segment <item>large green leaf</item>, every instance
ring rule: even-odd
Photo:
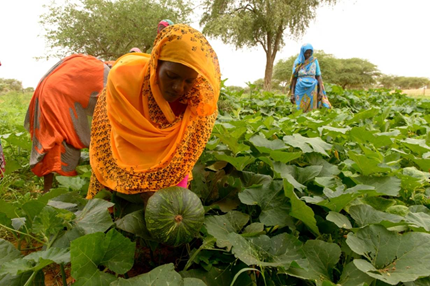
[[[403,222],[404,218],[398,215],[386,213],[381,211],[379,211],[368,205],[357,205],[349,207],[349,212],[351,216],[354,220],[357,225],[361,227],[371,224],[378,224],[384,221],[395,223]]]
[[[307,155],[306,153],[306,158],[309,164],[312,165],[317,165],[322,166],[322,170],[321,171],[318,175],[318,177],[326,177],[337,176],[340,172],[338,166],[331,164],[323,158],[320,154],[314,153],[308,153]]]
[[[32,271],[28,271],[19,275],[9,275],[11,274],[0,275],[0,286],[20,286],[25,285],[25,284],[33,273]],[[44,281],[43,280],[43,284],[40,284],[34,283],[34,286],[40,286],[44,285]],[[42,273],[43,276],[43,272],[38,272]]]
[[[113,228],[106,235],[100,232],[92,233],[76,239],[72,241],[70,250],[71,254],[72,269],[71,274],[77,281],[78,285],[91,285],[89,283],[96,281],[94,277],[107,281],[109,281],[112,277],[103,273],[99,273],[98,267],[103,265],[119,274],[123,274],[130,270],[134,263],[135,243],[130,241]],[[98,281],[96,285],[102,285]]]
[[[53,247],[62,248],[69,248],[70,246],[71,241],[72,241],[80,237],[85,235],[85,231],[81,228],[80,227],[75,225],[74,227],[66,231],[55,240],[52,245]]]
[[[380,135],[376,135],[373,133],[369,131],[364,127],[355,127],[351,129],[349,133],[351,137],[352,141],[363,143],[369,142],[378,148],[385,147],[390,147],[393,143],[389,136]]]
[[[78,226],[82,228],[85,232],[87,234],[106,231],[113,223],[112,219],[107,209],[115,204],[99,199],[91,199],[87,204],[80,214],[76,218],[76,222]]]
[[[258,237],[247,239],[236,233],[228,233],[228,238],[233,247],[232,251],[235,256],[249,266],[255,265],[261,267],[271,266],[272,267],[281,267],[287,270],[294,261],[300,266],[304,265],[304,254],[302,250],[302,243],[295,237],[286,233],[280,234],[271,238],[265,235],[262,235]]]
[[[295,135],[291,135],[285,136],[283,138],[284,142],[293,147],[300,148],[303,152],[304,153],[309,153],[314,152],[319,153],[325,156],[329,156],[326,151],[331,150],[332,146],[331,144],[327,143],[324,141],[319,137],[311,138],[303,137],[302,135],[298,134],[293,134]]]
[[[413,232],[406,233],[401,235],[387,230],[382,226],[378,225],[370,225],[354,233],[349,233],[346,241],[349,247],[356,253],[363,256],[363,259],[355,259],[354,263],[357,268],[368,275],[391,285],[396,285],[401,282],[408,282],[413,281],[419,278],[428,276],[430,272],[430,234]]]
[[[227,237],[229,233],[239,233],[242,229],[249,221],[249,215],[236,211],[231,211],[224,215],[210,216],[206,216],[204,224],[209,234],[216,238],[216,243],[218,247],[222,248],[227,247],[227,251],[231,250],[231,245]]]
[[[18,217],[17,213],[16,212],[17,207],[10,203],[6,202],[5,201],[0,199],[0,212],[5,214],[6,216],[10,218],[14,218]]]
[[[407,282],[403,284],[406,286],[430,286],[430,277],[428,277],[424,278],[418,279],[413,282]]]
[[[142,238],[152,240],[152,238],[149,232],[146,227],[146,223],[144,217],[144,211],[143,209],[131,213],[116,221],[115,223],[117,228],[128,232],[136,235]]]
[[[111,283],[110,286],[184,286],[184,281],[180,274],[175,271],[173,264],[165,264],[154,269],[148,273],[147,273],[128,279],[119,278],[117,281]]]
[[[350,127],[340,128],[338,128],[330,126],[321,126],[323,127],[319,127],[318,129],[320,133],[320,134],[327,133],[331,135],[333,135],[334,133],[335,136],[341,134],[347,134],[345,133],[351,129]],[[325,132],[326,131],[328,132]]]
[[[205,284],[202,280],[195,278],[184,278],[184,286],[207,286],[206,283]]]
[[[430,148],[426,143],[425,139],[420,139],[408,138],[406,139],[401,141],[403,145],[404,145],[414,152],[415,153],[421,156],[425,153],[430,151]]]
[[[378,210],[383,211],[384,211],[391,206],[392,206],[397,203],[396,202],[395,199],[388,199],[381,197],[365,197],[361,199],[364,203],[369,205]]]
[[[381,161],[378,161],[376,158],[358,154],[352,151],[349,151],[348,154],[352,161],[353,160],[356,164],[356,169],[362,174],[366,176],[377,173],[382,173],[391,171],[391,169],[389,168],[384,167],[380,167]]]
[[[335,212],[339,212],[358,197],[364,195],[374,194],[374,187],[365,185],[357,185],[344,191],[342,186],[334,192],[326,188],[324,190],[324,194],[329,198],[324,200],[313,202],[318,205],[323,206]]]
[[[323,168],[323,166],[315,165],[317,166],[308,166],[303,168],[297,167],[296,168],[297,178],[296,178],[299,183],[301,184],[305,184],[315,179],[321,172]]]
[[[261,209],[261,213],[259,218],[261,222],[268,226],[273,226],[277,225],[283,227],[291,224],[291,217],[289,216],[290,206],[287,199],[282,191],[282,181],[274,180],[268,184],[248,188],[238,194],[241,202],[247,205],[258,205]]]
[[[338,285],[347,286],[360,286],[371,285],[371,284],[374,280],[374,278],[373,278],[359,270],[354,264],[353,262],[349,262],[344,268],[341,276],[339,282],[338,280]]]
[[[370,109],[364,110],[357,113],[356,113],[352,119],[346,122],[348,125],[353,123],[363,121],[363,120],[375,117],[380,111],[378,108],[372,108]]]
[[[113,275],[112,274],[103,272],[99,270],[95,270],[91,275],[88,275],[81,277],[73,283],[73,286],[101,286],[112,285],[110,284],[118,279]]]
[[[64,220],[60,214],[67,212],[49,206],[45,206],[39,214],[35,217],[33,222],[32,229],[33,233],[42,234],[48,236],[56,234],[61,231],[65,227]],[[70,217],[71,219],[73,215],[71,212]]]
[[[22,205],[22,208],[26,214],[27,218],[31,221],[29,222],[33,222],[34,218],[41,212],[46,205],[46,203],[44,203],[34,200],[27,202]]]
[[[118,274],[123,274],[130,270],[134,263],[134,255],[136,244],[135,242],[131,242],[130,240],[114,229],[111,229],[105,236],[103,243],[104,250],[104,254],[103,258],[100,263],[108,268]]]
[[[56,180],[59,182],[61,187],[69,188],[73,190],[74,191],[78,191],[82,189],[87,183],[87,180],[84,179],[78,176],[72,177],[60,176],[56,176]]]
[[[260,135],[255,135],[249,139],[249,142],[253,144],[257,149],[260,153],[265,153],[270,154],[272,151],[286,149],[287,147],[283,141],[279,139],[271,140],[269,140],[264,137]]]
[[[341,251],[340,247],[334,243],[330,243],[319,240],[309,240],[303,245],[303,250],[306,256],[308,263],[308,269],[298,268],[292,267],[286,271],[290,275],[304,279],[311,280],[315,281],[317,285],[322,286],[324,281],[328,281],[332,282],[333,278],[333,269],[340,259]]]
[[[426,213],[422,212],[414,213],[411,212],[406,215],[405,219],[408,223],[410,228],[420,231],[423,231],[430,232],[430,215]]]
[[[223,143],[228,146],[229,149],[236,155],[240,153],[243,153],[249,150],[250,148],[249,146],[241,143],[237,140],[241,137],[245,129],[238,129],[237,132],[229,132],[222,126],[216,125],[214,129],[213,135],[219,138],[222,142]],[[219,130],[216,129],[218,128]]]
[[[336,224],[339,228],[349,229],[353,228],[352,227],[350,220],[344,215],[337,212],[331,211],[330,211],[326,218],[327,220],[332,222]]]
[[[291,206],[291,210],[289,214],[293,217],[298,219],[302,221],[305,225],[309,227],[313,233],[318,235],[320,234],[316,223],[315,215],[312,209],[304,202],[298,198],[294,191],[294,187],[288,181],[284,179],[284,188],[285,196],[290,199]]]
[[[8,241],[1,238],[0,239],[0,253],[2,254],[0,257],[0,266],[6,262],[12,261],[13,260],[22,256],[20,251],[16,249],[13,245],[13,244]]]
[[[219,160],[227,162],[234,166],[237,170],[241,171],[248,165],[253,163],[256,159],[256,158],[250,156],[246,156],[234,157],[224,154],[215,154],[215,158]]]
[[[390,196],[398,196],[401,188],[401,180],[395,177],[387,176],[379,177],[363,176],[360,176],[356,177],[352,177],[350,178],[358,184],[361,184],[373,186],[375,187],[375,191],[380,194]]]
[[[285,164],[296,159],[301,157],[302,153],[303,152],[291,152],[275,151],[271,151],[270,153],[270,157],[274,160]]]
[[[53,263],[62,264],[66,264],[70,262],[70,252],[66,249],[51,248],[47,250],[35,252],[21,258],[17,258],[3,264],[0,270],[0,275],[9,274],[14,275],[18,275],[30,271],[36,272]]]
[[[298,182],[296,178],[298,177],[297,173],[297,169],[296,166],[287,165],[279,162],[275,162],[273,165],[273,169],[275,173],[279,174],[280,177],[287,180],[289,183],[293,185],[296,190],[302,191],[306,189],[306,186],[305,186]]]

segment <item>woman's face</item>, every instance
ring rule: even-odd
[[[309,49],[305,51],[304,55],[306,60],[309,59],[312,54],[312,50]]]
[[[159,87],[162,95],[165,100],[169,102],[173,102],[181,98],[188,93],[193,86],[198,74],[195,70],[184,65],[177,63],[166,61],[159,61],[157,71]]]

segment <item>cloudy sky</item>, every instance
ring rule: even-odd
[[[428,15],[430,7],[430,0],[340,0],[336,6],[321,7],[317,13],[317,18],[311,24],[305,35],[297,41],[290,39],[286,39],[286,45],[278,55],[276,60],[285,59],[298,53],[300,46],[304,43],[311,43],[315,49],[322,50],[339,58],[347,58],[356,57],[368,60],[377,65],[380,71],[385,74],[425,77],[430,78],[430,58],[427,54],[430,44]],[[39,80],[58,59],[36,61],[35,57],[44,56],[45,41],[42,36],[43,30],[39,22],[39,16],[45,11],[42,4],[49,4],[51,0],[26,0],[14,1],[0,0],[0,60],[2,64],[0,68],[0,78],[14,78],[23,82],[24,87],[36,87]],[[251,82],[264,77],[265,61],[265,54],[262,48],[254,48],[243,50],[238,50],[217,40],[209,39],[219,57],[223,79],[228,78],[226,84],[233,85],[246,86],[246,82]]]

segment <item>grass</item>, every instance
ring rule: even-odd
[[[24,93],[18,92],[10,92],[6,94],[0,94],[0,136],[6,163],[6,173],[0,181],[0,199],[7,201],[14,201],[25,196],[28,192],[36,196],[37,191],[41,189],[41,180],[32,174],[29,167],[30,145],[30,136],[23,126],[25,117],[32,94],[31,92]]]
[[[402,90],[402,92],[410,97],[417,98],[429,98],[430,96],[430,89],[424,89],[426,90],[420,89],[410,89],[408,90]]]

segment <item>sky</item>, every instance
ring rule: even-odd
[[[349,58],[356,57],[367,60],[376,65],[382,73],[391,75],[425,77],[430,78],[430,58],[427,54],[430,44],[430,38],[428,33],[430,0],[339,0],[335,6],[323,6],[318,9],[316,18],[312,21],[304,35],[298,39],[285,38],[285,45],[279,53],[275,61],[288,58],[298,53],[302,44],[311,43],[316,50],[321,50],[338,58]],[[12,78],[22,81],[24,87],[36,87],[40,79],[59,59],[41,60],[34,59],[45,55],[46,43],[43,37],[43,28],[39,23],[41,14],[45,11],[42,4],[49,4],[51,0],[24,0],[16,1],[0,0],[0,74],[0,78]],[[223,44],[220,40],[207,38],[218,55],[223,79],[228,79],[226,85],[244,86],[248,83],[264,77],[266,61],[263,49],[258,47],[236,50],[234,46]]]

